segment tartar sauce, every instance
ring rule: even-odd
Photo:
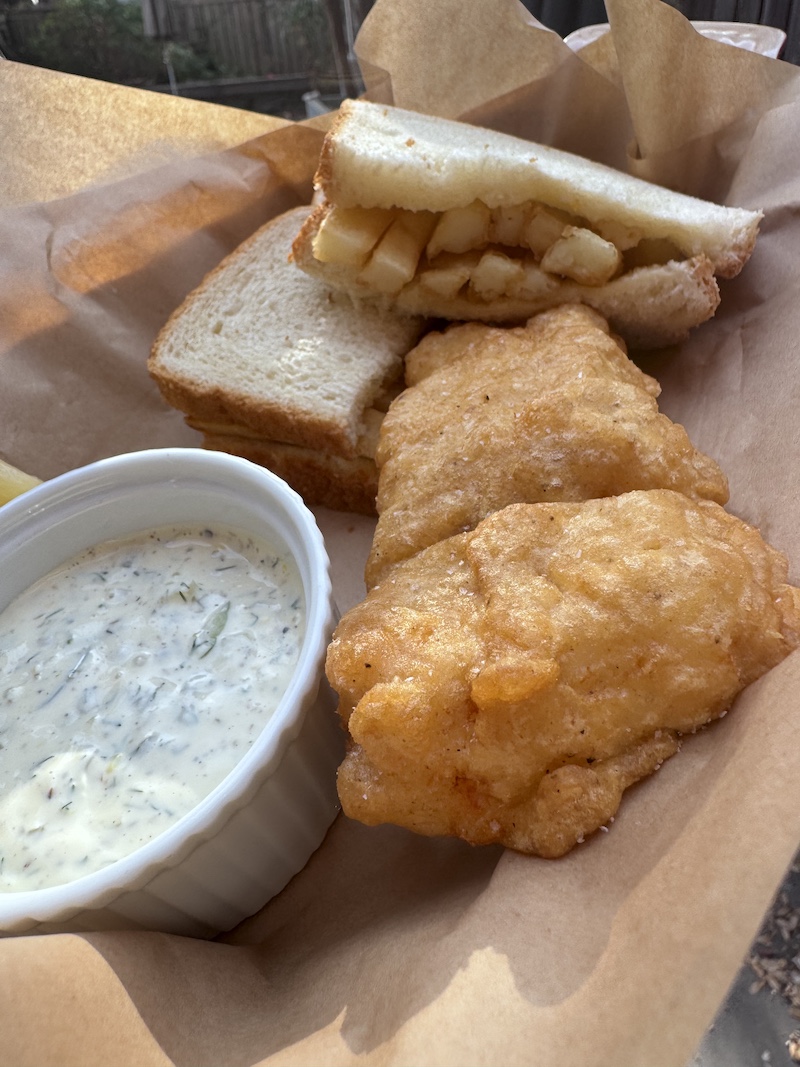
[[[279,702],[297,661],[305,625],[301,579],[292,557],[235,530],[168,527],[92,548],[37,582],[0,613],[0,891],[30,890],[69,882],[126,855],[164,830],[206,796],[248,751]]]

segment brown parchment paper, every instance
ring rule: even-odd
[[[52,1065],[466,1065],[680,1065],[687,1061],[714,1016],[800,840],[800,659],[795,655],[746,692],[722,721],[694,738],[651,779],[629,792],[612,828],[557,862],[338,820],[303,872],[256,916],[214,943],[135,931],[0,940],[0,1063],[13,1067]],[[662,409],[686,425],[696,444],[719,460],[731,479],[731,508],[790,556],[794,581],[800,580],[800,458],[798,338],[800,85],[796,68],[702,39],[660,0],[606,0],[613,36],[576,56],[513,0],[378,0],[359,37],[358,50],[370,95],[406,106],[469,119],[566,147],[692,191],[766,210],[761,238],[745,273],[725,286],[718,316],[678,348],[649,356],[645,365],[663,381]],[[171,310],[213,264],[263,220],[308,196],[321,134],[316,129],[125,90],[0,63],[2,87],[36,122],[0,115],[3,148],[0,219],[0,456],[44,478],[95,458],[133,448],[200,442],[159,398],[144,367],[150,343]],[[343,610],[359,599],[372,525],[365,519],[315,509],[332,557],[335,592]]]

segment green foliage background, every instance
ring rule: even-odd
[[[18,49],[17,59],[43,67],[85,77],[134,85],[164,84],[167,80],[165,57],[169,59],[178,81],[208,79],[222,74],[208,58],[197,54],[189,46],[172,43],[165,46],[144,36],[141,5],[135,1],[123,3],[118,0],[59,0],[58,5],[43,17],[39,26]]]

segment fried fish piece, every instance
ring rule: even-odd
[[[327,670],[351,739],[337,780],[344,813],[367,824],[394,823],[426,835],[454,835],[476,844],[498,842],[521,851],[554,858],[566,852],[616,814],[624,790],[678,751],[681,737],[723,714],[740,691],[800,645],[800,590],[787,584],[787,560],[763,541],[759,532],[710,501],[693,501],[671,490],[650,490],[579,503],[512,505],[491,515],[473,531],[444,540],[399,565],[340,621],[328,653]]]
[[[473,528],[485,516],[513,502],[581,501],[640,489],[667,488],[723,504],[728,498],[727,481],[715,462],[694,448],[683,428],[658,411],[659,384],[630,361],[620,340],[610,335],[606,320],[587,307],[573,304],[538,315],[523,327],[506,329],[471,323],[428,335],[407,358],[406,379],[409,386],[393,403],[383,421],[376,455],[379,471],[377,507],[379,519],[365,574],[368,588],[375,584],[395,563],[448,536]]]

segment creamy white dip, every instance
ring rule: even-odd
[[[301,579],[292,557],[236,531],[170,527],[94,547],[35,583],[0,614],[0,892],[29,890],[69,882],[130,853],[184,815],[225,777],[256,740],[285,691],[298,657],[305,624]]]

